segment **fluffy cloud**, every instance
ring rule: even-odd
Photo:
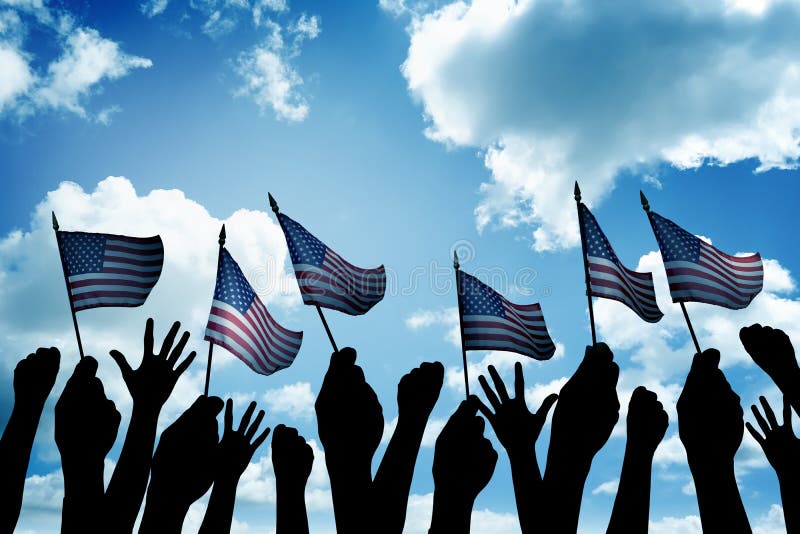
[[[649,532],[656,534],[703,534],[700,518],[698,515],[688,515],[684,517],[665,517],[657,521],[650,521],[649,526]],[[754,521],[751,520],[754,534],[781,534],[786,532],[786,528],[783,515],[783,510],[780,505],[774,504],[770,506],[767,512],[757,517]]]
[[[278,414],[286,414],[290,417],[296,419],[309,420],[314,417],[314,411],[315,395],[311,390],[311,385],[307,382],[298,382],[293,384],[289,384],[276,389],[267,390],[263,395],[263,399],[267,406],[267,410],[271,413]]]
[[[128,75],[134,70],[152,66],[152,60],[124,53],[117,42],[100,35],[97,30],[86,27],[76,27],[72,16],[64,11],[51,10],[42,2],[6,2],[8,10],[0,12],[0,112],[14,110],[18,117],[24,117],[43,109],[63,110],[108,125],[111,113],[120,109],[116,105],[95,114],[86,109],[86,102],[92,94],[101,90],[104,82],[118,79]],[[36,27],[43,35],[53,38],[61,54],[49,63],[45,72],[38,72],[32,67],[30,55],[24,49],[24,43],[30,26]]]
[[[434,418],[428,420],[427,424],[423,433],[421,444],[422,447],[434,447],[436,440],[447,422],[445,419],[440,419]],[[397,426],[398,418],[396,417],[384,423],[384,430],[381,441],[382,444],[388,444]]]
[[[402,70],[413,98],[422,105],[427,123],[426,136],[447,145],[481,147],[493,179],[482,186],[484,198],[474,212],[480,229],[496,221],[502,226],[535,225],[534,247],[540,251],[572,246],[580,242],[571,197],[572,181],[579,176],[586,198],[599,202],[612,190],[616,176],[623,170],[646,171],[653,164],[664,160],[680,168],[692,168],[708,163],[723,165],[748,158],[760,160],[759,170],[796,167],[800,151],[800,74],[798,26],[800,6],[794,1],[749,2],[735,1],[709,3],[644,1],[636,4],[557,0],[495,0],[451,1],[427,10],[396,0],[381,0],[380,6],[394,14],[409,13],[410,46]]]
[[[470,532],[477,534],[519,534],[519,522],[516,514],[500,513],[488,509],[472,510]],[[423,494],[410,494],[409,499],[404,534],[427,534],[430,523],[433,500],[433,493]]]
[[[602,483],[596,487],[591,491],[592,495],[597,495],[602,494],[615,496],[619,485],[619,479],[617,478]]]

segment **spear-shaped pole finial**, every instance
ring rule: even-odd
[[[226,231],[225,224],[223,224],[219,235],[219,239],[218,242],[220,246],[224,246],[224,245],[226,241]]]
[[[642,206],[645,212],[650,212],[650,206],[648,200],[642,191],[640,189],[640,198]]]
[[[279,214],[279,208],[277,203],[273,196],[269,193],[268,192],[268,197],[270,206],[273,212],[277,215]]]
[[[56,233],[59,229],[59,224],[55,214],[54,211],[51,211],[52,219],[52,225],[55,232],[56,230]]]
[[[574,198],[576,202],[580,202],[581,200],[581,191],[578,184],[578,183],[577,179],[575,182],[574,191]]]
[[[457,251],[454,250],[453,255],[453,263],[454,269],[458,270],[460,267],[459,261],[458,258]]]

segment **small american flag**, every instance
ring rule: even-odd
[[[540,304],[520,305],[512,303],[476,278],[459,270],[457,272],[461,302],[462,324],[465,350],[500,350],[518,353],[540,360],[548,359],[555,353],[555,346],[548,334]]]
[[[256,373],[269,375],[292,364],[300,348],[303,334],[284,328],[275,321],[247,281],[238,265],[225,248],[221,254],[212,306],[205,334],[206,340],[224,347],[245,363]]]
[[[616,300],[625,304],[645,321],[653,323],[658,322],[663,316],[656,302],[652,273],[640,273],[626,268],[620,261],[590,210],[583,203],[579,203],[581,230],[589,273],[590,292],[592,296]]]
[[[732,309],[741,309],[746,307],[761,290],[763,285],[763,264],[759,253],[742,257],[736,257],[724,253],[683,229],[673,222],[653,212],[649,212],[650,220],[660,248],[667,275],[673,302],[686,302],[693,301],[713,304]]]
[[[365,313],[381,300],[385,294],[386,278],[384,266],[373,269],[363,269],[352,265],[310,233],[301,225],[281,212],[278,217],[285,235],[299,287],[305,304],[330,308],[351,315],[361,315]]]
[[[75,311],[99,307],[133,307],[142,305],[159,278],[163,266],[164,250],[160,236],[141,238],[107,234],[57,231],[57,239],[60,253],[66,273],[70,296]]]

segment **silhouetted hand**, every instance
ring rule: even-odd
[[[768,460],[776,472],[779,479],[785,520],[787,532],[795,532],[800,526],[800,509],[795,505],[800,498],[800,440],[796,437],[792,428],[792,417],[790,401],[785,395],[783,401],[783,424],[779,424],[773,411],[763,396],[759,397],[766,419],[761,414],[756,405],[752,405],[751,409],[762,432],[763,436],[748,422],[745,426],[762,448]]]
[[[87,355],[77,365],[55,407],[55,440],[61,455],[65,492],[62,515],[62,532],[99,532],[105,530],[102,511],[104,459],[115,441],[121,417],[113,402],[106,398],[102,384],[96,376],[97,360]]]
[[[525,533],[536,532],[540,515],[536,509],[540,504],[539,496],[542,481],[535,450],[535,444],[544,425],[548,412],[558,398],[557,394],[549,394],[535,414],[528,409],[524,395],[524,381],[521,362],[515,362],[515,398],[510,398],[503,382],[495,367],[490,364],[488,371],[496,389],[496,393],[492,389],[483,375],[479,376],[479,382],[494,412],[479,400],[479,408],[481,412],[491,424],[498,439],[506,450],[510,460],[516,502],[521,530]]]
[[[154,321],[150,317],[146,323],[144,339],[144,350],[140,366],[136,370],[132,369],[125,356],[117,350],[111,350],[110,354],[119,367],[123,378],[132,398],[135,408],[159,411],[170,395],[178,379],[194,360],[196,354],[193,350],[182,362],[178,363],[189,337],[189,332],[185,331],[173,349],[174,340],[181,325],[178,321],[174,322],[163,342],[160,350],[157,354],[153,352],[154,341],[153,336]]]
[[[36,432],[45,402],[54,384],[59,369],[60,353],[56,348],[39,348],[35,354],[30,354],[18,363],[14,372],[14,406],[0,441],[0,501],[0,533],[10,533],[14,531],[20,513],[26,473]]]
[[[498,455],[490,443],[483,435],[485,423],[477,414],[479,402],[476,396],[470,396],[468,400],[462,402],[443,428],[436,442],[433,466],[433,476],[435,485],[433,514],[429,533],[436,534],[440,532],[455,533],[469,532],[470,515],[475,498],[488,483],[494,471]]]
[[[215,473],[214,462],[217,453],[219,438],[216,416],[225,405],[220,398],[200,396],[179,418],[163,431],[153,458],[151,482],[147,492],[147,500],[141,526],[140,533],[180,532],[181,526],[190,505],[202,496],[212,485]]]
[[[547,396],[536,413],[531,413],[527,406],[524,395],[524,381],[521,362],[515,362],[515,398],[510,398],[503,382],[495,367],[490,364],[488,371],[498,393],[494,392],[483,375],[479,376],[479,382],[494,412],[479,400],[479,408],[481,412],[491,424],[499,441],[511,455],[515,451],[535,451],[534,447],[544,424],[548,413],[558,399],[559,395],[554,393]]]
[[[658,445],[663,438],[669,423],[668,417],[655,393],[648,390],[642,385],[634,390],[629,404],[627,420],[627,442],[619,486],[607,532],[624,534],[647,533],[649,514],[652,462],[654,453]]]
[[[18,403],[23,406],[41,410],[54,385],[60,365],[60,352],[55,347],[48,348],[38,348],[35,354],[30,354],[17,364],[14,374],[15,407]]]
[[[716,349],[709,349],[695,355],[682,392],[677,403],[679,435],[687,453],[688,462],[694,478],[703,530],[709,532],[750,532],[750,527],[734,477],[733,458],[741,443],[744,429],[743,414],[739,397],[731,388],[719,367],[720,355]]]
[[[372,459],[382,437],[384,420],[381,406],[372,388],[367,384],[362,369],[355,364],[356,351],[350,347],[332,354],[329,368],[326,374],[315,404],[319,436],[325,450],[326,463],[330,478],[337,530],[341,532],[359,532],[365,529],[364,523],[368,520],[364,511],[364,503],[369,502],[369,491],[372,480],[371,471]]]
[[[216,456],[216,471],[213,488],[206,513],[200,529],[200,533],[211,533],[230,532],[235,502],[236,489],[239,479],[249,463],[256,449],[263,443],[270,431],[269,427],[256,437],[256,433],[265,415],[264,411],[260,410],[251,425],[251,419],[256,406],[256,402],[251,402],[245,412],[237,429],[233,429],[232,399],[227,399],[224,420],[224,432]]]
[[[374,479],[371,490],[371,500],[368,507],[372,528],[379,529],[384,534],[401,534],[404,526],[409,494],[416,460],[429,416],[438,398],[443,384],[444,368],[440,362],[425,362],[402,377],[398,385],[397,401],[398,405],[398,418],[396,426]]]
[[[311,446],[307,444],[304,438],[298,434],[297,429],[279,424],[275,428],[272,440],[272,459],[276,482],[276,534],[308,534],[308,522],[304,496],[305,487],[313,465],[314,455]]]
[[[764,370],[781,390],[789,399],[796,412],[800,415],[800,369],[797,362],[794,349],[789,338],[782,330],[756,324],[740,329],[740,339],[744,347],[755,363]]]
[[[132,369],[125,356],[117,350],[111,350],[110,354],[118,366],[133,400],[131,419],[123,448],[106,493],[106,509],[109,528],[116,532],[131,532],[145,494],[156,435],[157,422],[162,407],[170,395],[178,379],[196,357],[195,352],[191,352],[182,362],[178,363],[189,337],[189,332],[184,332],[177,344],[172,348],[181,323],[174,322],[157,354],[153,350],[153,319],[149,318],[146,323],[142,361],[137,369]]]

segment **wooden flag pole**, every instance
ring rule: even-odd
[[[458,259],[457,252],[453,251],[453,264],[456,276],[456,288],[458,303],[459,322],[462,356],[462,361],[464,373],[465,389],[466,397],[469,398],[470,393],[468,376],[467,359],[464,339],[463,320],[463,307],[461,291],[460,276],[460,265]]]
[[[328,337],[334,352],[338,352],[338,348],[335,341],[331,331],[320,306],[319,305],[315,305],[317,311],[326,333]],[[273,212],[274,212],[280,225],[279,207],[276,201],[272,195],[268,191],[268,198],[269,204]]]
[[[207,365],[204,390],[204,396],[208,397],[209,392],[210,376],[212,362],[214,341],[209,340],[209,348],[207,360]],[[219,246],[217,271],[218,275],[221,267],[222,259],[222,253],[226,239],[226,231],[225,226],[223,223],[219,236],[218,242]]]
[[[581,202],[581,193],[577,180],[574,187],[574,197],[577,207],[580,233],[581,239],[583,260],[585,276],[586,294],[587,296],[590,322],[592,342],[592,346],[596,348],[596,334],[591,290],[591,286],[588,263],[586,241],[584,233],[583,216],[580,206]]]
[[[80,358],[84,359],[84,353],[75,310],[69,285],[68,275],[65,261],[63,256],[59,234],[59,225],[55,213],[51,210],[52,220],[52,225],[56,236],[58,249],[64,278],[69,302],[72,319],[78,346]]]
[[[697,353],[701,352],[700,346],[685,306],[684,302],[679,302],[681,308]],[[647,215],[652,227],[652,222],[650,210],[650,206],[648,200],[642,191],[640,189],[640,200],[643,208]]]

